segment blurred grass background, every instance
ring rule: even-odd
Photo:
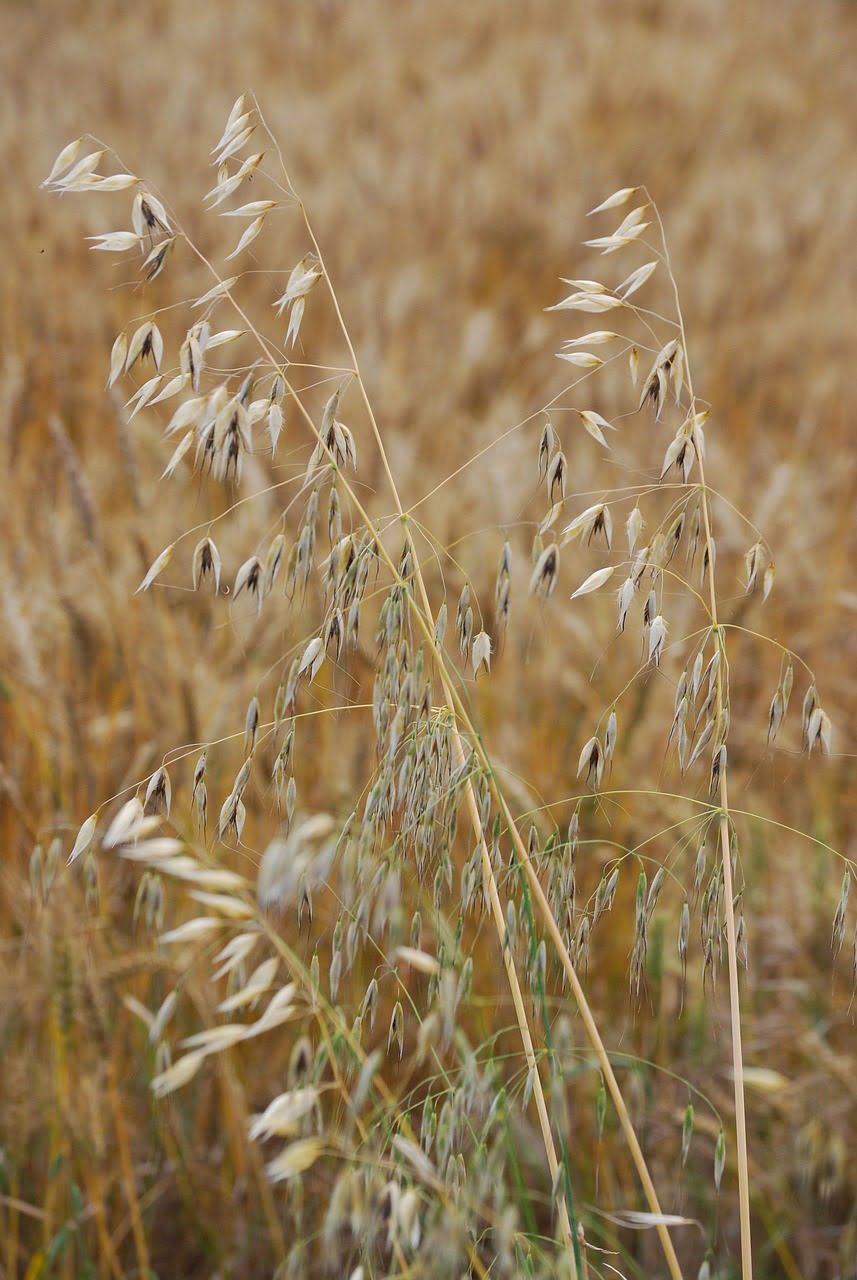
[[[645,182],[662,210],[685,309],[695,382],[714,407],[709,435],[712,479],[763,530],[775,553],[777,585],[760,627],[797,650],[814,668],[837,731],[836,757],[811,772],[798,756],[765,757],[764,729],[779,659],[751,641],[736,646],[735,694],[756,708],[756,738],[739,724],[736,801],[854,855],[855,507],[857,472],[853,417],[857,196],[857,10],[852,3],[564,3],[246,3],[121,4],[3,0],[0,92],[5,258],[0,287],[0,950],[6,975],[0,996],[0,1268],[17,1277],[75,1213],[102,1274],[133,1274],[132,1233],[120,1154],[127,1150],[158,1275],[249,1275],[269,1258],[251,1152],[241,1135],[240,1106],[265,1100],[270,1059],[200,1089],[189,1130],[152,1112],[139,1030],[117,1000],[129,992],[156,1004],[165,962],[129,930],[134,878],[105,872],[100,915],[87,920],[79,878],[61,874],[45,907],[33,905],[27,874],[34,844],[61,834],[67,855],[76,825],[102,801],[154,768],[167,748],[234,732],[279,637],[275,626],[229,628],[198,600],[175,592],[130,598],[156,552],[221,501],[182,479],[166,499],[155,481],[167,459],[155,413],[125,423],[119,399],[103,390],[113,336],[136,307],[81,238],[122,223],[94,201],[48,199],[38,188],[61,144],[91,129],[168,197],[205,248],[223,243],[199,199],[209,185],[208,153],[238,92],[253,87],[316,224],[407,504],[415,503],[494,438],[536,409],[561,386],[553,353],[562,334],[541,310],[561,296],[558,276],[590,275],[583,213],[616,187]],[[854,1275],[857,1117],[850,969],[853,920],[836,963],[828,939],[843,868],[834,857],[772,825],[746,824],[751,971],[747,980],[748,1062],[780,1072],[783,1087],[750,1095],[760,1275]],[[494,754],[548,797],[570,795],[582,731],[604,703],[589,675],[610,631],[592,637],[567,618],[524,617],[525,538],[513,627],[498,677],[479,692],[480,713]],[[628,934],[601,943],[589,977],[607,1043],[685,1074],[730,1113],[728,1025],[693,973],[678,1024],[679,983],[652,983],[650,1017],[636,1019],[627,999]],[[483,527],[454,552],[488,598],[505,527],[534,516],[538,421],[433,494],[418,516],[446,546]],[[303,804],[344,810],[366,776],[365,739],[356,727],[318,717],[300,766]],[[686,1094],[666,1093],[647,1139],[667,1188],[678,1183],[677,1133]],[[223,540],[234,565],[271,512],[263,501],[238,512]],[[261,258],[291,267],[303,248],[288,230],[267,233]],[[331,317],[308,315],[303,341],[315,360],[334,342]],[[713,1211],[712,1133],[695,1182],[694,1203]],[[643,706],[629,746],[628,774],[652,752]],[[643,1120],[667,1085],[639,1069],[637,1108]],[[573,490],[593,488],[593,457],[571,453]],[[384,487],[368,443],[358,476],[369,494]],[[596,1079],[581,1086],[580,1125],[592,1131]],[[722,508],[723,545],[742,552],[746,537]],[[261,796],[248,839],[270,828],[268,800]],[[720,1232],[734,1255],[735,1215],[724,1204]],[[50,1265],[69,1276],[80,1241]],[[632,1184],[627,1160],[599,1175]]]

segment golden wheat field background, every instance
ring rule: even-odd
[[[554,357],[582,329],[548,308],[568,292],[561,279],[621,277],[581,241],[607,232],[585,214],[616,188],[645,185],[664,220],[697,395],[705,404],[721,616],[729,626],[730,791],[743,885],[737,903],[747,956],[740,959],[753,1269],[757,1277],[857,1277],[856,897],[846,879],[857,848],[854,336],[857,334],[857,8],[846,2],[1,2],[0,167],[5,242],[0,276],[0,1277],[667,1275],[657,1228],[627,1215],[649,1209],[577,1008],[552,959],[541,1011],[524,991],[537,1045],[543,1010],[570,1063],[560,1105],[544,1067],[587,1244],[572,1264],[539,1250],[559,1230],[504,954],[487,917],[430,924],[431,879],[402,873],[401,901],[387,883],[377,934],[413,946],[413,904],[423,904],[419,951],[435,955],[443,935],[472,958],[472,992],[458,1007],[454,1057],[466,1039],[513,1100],[501,1160],[516,1191],[504,1218],[512,1243],[462,1226],[463,1263],[440,1232],[428,1252],[391,1229],[373,1264],[359,1253],[356,1194],[349,1229],[330,1224],[341,1198],[348,1109],[325,1110],[325,1140],[331,1148],[302,1175],[273,1183],[265,1173],[276,1148],[247,1136],[250,1119],[292,1083],[301,1035],[324,1056],[323,1016],[211,1057],[185,1086],[161,1101],[149,1083],[166,1065],[149,1038],[144,1015],[181,990],[167,1037],[175,1058],[182,1039],[222,1021],[217,990],[191,949],[157,941],[192,915],[186,895],[169,887],[141,909],[141,868],[106,849],[67,866],[78,828],[91,813],[106,823],[168,757],[178,838],[192,840],[193,764],[209,746],[207,857],[253,881],[279,821],[271,780],[274,740],[261,743],[241,842],[216,840],[217,815],[241,764],[248,703],[271,721],[278,682],[321,623],[312,595],[266,608],[189,588],[194,536],[153,589],[134,594],[157,554],[191,528],[215,520],[225,579],[262,546],[286,509],[286,538],[298,531],[297,497],[313,440],[286,404],[277,455],[253,449],[238,486],[181,470],[159,482],[176,442],[163,439],[172,406],[145,407],[129,421],[131,387],[105,389],[115,335],[156,308],[175,353],[192,318],[173,306],[211,284],[200,261],[178,244],[168,272],[142,289],[112,254],[91,254],[84,238],[130,225],[128,194],[58,197],[40,187],[62,146],[90,132],[164,200],[207,257],[222,263],[239,225],[205,210],[212,152],[237,95],[254,93],[307,208],[359,362],[436,608],[455,613],[464,582],[494,640],[490,672],[459,664],[469,706],[532,851],[550,841],[586,790],[577,766],[586,740],[616,699],[621,729],[607,795],[583,807],[577,898],[593,900],[618,850],[644,850],[649,883],[657,865],[672,869],[653,917],[643,982],[629,985],[638,871],[623,864],[609,915],[594,933],[582,980],[666,1214],[693,1222],[670,1227],[681,1275],[742,1276],[729,992],[725,965],[704,976],[694,915],[686,978],[676,947],[684,898],[693,899],[695,845],[678,824],[681,789],[707,800],[706,777],[681,780],[668,746],[675,688],[685,657],[641,666],[637,635],[621,646],[614,608],[570,593],[601,563],[585,545],[564,551],[559,584],[549,603],[528,595],[533,535],[546,510],[538,446],[548,416],[540,410],[571,380]],[[292,762],[296,821],[361,821],[377,754],[371,720],[376,649],[366,626],[358,648],[325,668],[303,702]],[[607,371],[591,407],[618,419],[622,437],[608,455],[564,412],[549,415],[568,461],[569,518],[614,486],[656,485],[667,437],[648,415],[629,411],[627,366]],[[438,1078],[420,1056],[419,1009],[430,981],[417,965],[402,970],[404,1026],[395,987],[378,980],[377,1025],[363,1046],[382,1049],[379,1078],[404,1112],[418,1117]],[[270,303],[309,246],[296,210],[269,222],[241,260],[248,307],[274,332]],[[273,915],[275,931],[314,982],[337,955],[338,884],[317,885],[310,925],[289,905]],[[802,752],[799,728],[790,722],[771,747],[768,714],[783,671],[783,645],[795,661],[794,706],[804,698],[810,667],[835,731],[830,755]],[[396,512],[365,408],[350,389],[342,407],[360,457],[353,486],[398,558]],[[293,360],[351,366],[330,300],[310,298]],[[769,598],[745,594],[746,516],[771,550],[777,574]],[[342,973],[337,1000],[351,1026],[384,951]],[[494,581],[505,540],[513,557],[508,631],[497,643]],[[665,598],[671,640],[700,630],[699,596]],[[300,396],[318,419],[334,384],[309,368],[295,369]],[[438,1169],[442,1204],[481,1196],[475,1173]],[[449,864],[454,899],[474,846],[462,816]],[[645,306],[666,312],[673,295],[661,271]],[[696,1119],[685,1163],[681,1125],[690,1099]],[[719,1191],[714,1176],[721,1125],[726,1153]]]

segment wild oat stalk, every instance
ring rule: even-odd
[[[653,678],[668,650],[664,583],[676,583],[708,617],[677,686],[669,739],[683,776],[707,755],[711,802],[701,802],[705,823],[718,828],[721,862],[700,900],[704,974],[714,982],[725,928],[730,991],[743,1275],[752,1276],[749,1185],[738,976],[745,927],[734,911],[737,846],[727,788],[727,742],[731,710],[724,624],[719,618],[711,496],[704,472],[706,411],[693,395],[683,318],[660,215],[644,187],[616,192],[594,214],[641,199],[615,232],[586,242],[608,254],[642,245],[654,217],[661,236],[654,256],[615,287],[583,279],[554,311],[620,316],[639,331],[633,339],[603,329],[569,341],[560,356],[580,374],[548,403],[537,458],[550,505],[533,542],[530,594],[545,603],[559,580],[561,551],[574,541],[613,548],[613,506],[629,501],[628,556],[590,571],[571,594],[579,609],[621,569],[627,574],[617,596],[619,635],[648,578],[642,628],[643,659],[581,750],[576,773],[586,779],[564,839],[556,825],[543,847],[535,826],[526,840],[470,704],[467,675],[487,674],[510,619],[512,551],[504,545],[496,586],[494,635],[489,634],[468,583],[459,597],[455,626],[463,673],[446,645],[447,603],[435,607],[415,536],[418,523],[403,501],[322,249],[255,99],[240,96],[212,153],[218,177],[205,202],[245,226],[226,262],[244,255],[275,217],[299,208],[305,250],[273,305],[287,327],[283,344],[266,335],[241,292],[256,273],[225,275],[195,244],[167,204],[129,172],[101,173],[113,153],[99,144],[87,155],[81,138],[62,151],[46,183],[60,193],[134,191],[130,228],[92,237],[95,250],[142,255],[145,286],[159,279],[184,244],[210,275],[168,376],[163,333],[173,307],[144,312],[113,344],[108,382],[154,367],[127,403],[132,416],[182,395],[165,434],[180,437],[162,478],[188,467],[235,487],[265,446],[275,459],[290,405],[313,444],[305,469],[254,494],[257,503],[296,491],[260,544],[236,569],[231,594],[268,616],[275,585],[283,579],[289,629],[298,604],[315,620],[309,630],[284,640],[272,719],[263,720],[258,681],[244,720],[242,762],[220,807],[214,842],[209,837],[209,757],[228,742],[209,742],[187,787],[197,814],[197,834],[159,835],[172,804],[171,772],[188,751],[168,757],[104,828],[100,810],[83,824],[70,857],[91,868],[95,841],[143,867],[136,913],[168,944],[181,948],[228,992],[214,1001],[222,1021],[185,1040],[175,1061],[167,1036],[181,983],[154,1015],[139,1007],[159,1062],[152,1089],[163,1099],[192,1080],[207,1059],[293,1023],[317,1028],[318,1049],[303,1035],[292,1043],[288,1088],[251,1122],[250,1138],[288,1140],[266,1169],[272,1182],[286,1184],[297,1239],[286,1260],[290,1274],[305,1274],[317,1231],[323,1258],[345,1257],[353,1280],[373,1274],[459,1274],[587,1274],[585,1234],[575,1208],[575,1134],[563,1118],[565,1081],[546,994],[549,937],[556,970],[570,987],[606,1090],[598,1108],[602,1129],[609,1091],[649,1209],[625,1222],[657,1230],[672,1280],[682,1274],[669,1229],[687,1221],[665,1214],[582,981],[594,928],[614,904],[621,860],[604,872],[591,902],[576,903],[576,862],[583,806],[598,810],[612,793],[604,785],[619,739],[617,707],[630,687]],[[552,421],[565,413],[605,450],[615,424],[593,409],[567,403],[572,391],[609,363],[591,349],[606,347],[628,355],[635,385],[640,349],[654,357],[635,412],[653,406],[660,421],[672,392],[681,418],[657,479],[607,494],[554,535],[568,501],[569,463]],[[372,699],[350,709],[373,714],[377,756],[360,815],[298,817],[297,736],[316,712],[298,709],[319,673],[359,649],[367,615],[375,620]],[[509,1085],[489,1043],[472,1048],[463,1017],[475,976],[464,921],[488,913],[502,957],[527,1071],[520,1119],[534,1099],[558,1241],[535,1229],[539,1199],[510,1191]],[[219,844],[242,850],[247,795],[266,755],[280,829],[263,854],[255,887],[221,862]],[[356,490],[357,437],[338,416],[350,383],[356,387],[392,499],[393,515],[371,517]],[[181,535],[155,558],[138,590],[162,583],[181,541],[200,533],[188,567],[194,591],[210,578],[219,597],[225,568],[212,530],[248,498]],[[323,281],[347,352],[346,365],[293,362],[309,300]],[[431,1061],[437,1072],[423,1080],[420,1124],[382,1072],[403,1058],[408,1010],[417,1027],[413,1070]],[[638,994],[646,966],[648,927],[667,874],[661,865],[649,885],[641,858],[631,968],[631,993]],[[273,914],[291,906],[313,928],[314,894],[326,898],[311,964],[284,941]],[[305,1229],[303,1184],[320,1162],[339,1163],[325,1220]],[[672,284],[674,321],[630,302],[661,266]],[[804,702],[803,745],[830,751],[831,728],[812,683]],[[746,558],[747,592],[771,589],[774,565],[759,534]],[[164,878],[186,886],[195,915],[164,932]],[[709,604],[671,564],[682,541],[691,567],[700,548]],[[769,741],[785,718],[793,680],[791,654],[770,714]],[[659,490],[673,500],[643,548],[641,500],[657,506]],[[245,154],[260,131],[270,136],[282,177],[265,172],[263,151]],[[312,411],[312,387],[298,385],[304,371],[334,386],[320,412]],[[468,814],[475,846],[466,858],[456,837],[459,810]],[[690,908],[686,893],[677,942],[683,969],[687,960]],[[237,370],[214,366],[212,352],[241,343]],[[224,210],[252,180],[267,182],[264,196]],[[427,985],[424,1013],[399,972],[399,965]],[[224,303],[243,327],[213,331],[211,316]],[[360,999],[353,999],[372,948],[380,960]],[[320,558],[316,536],[325,496],[329,553]],[[387,1035],[367,1050],[382,1003],[389,1018]],[[727,1153],[721,1132],[714,1163],[718,1188]],[[706,873],[703,840],[695,871],[695,901]],[[272,1242],[283,1240],[276,1217],[264,1196]],[[424,909],[431,923],[435,955],[424,944]],[[320,947],[327,963],[329,998],[322,995]],[[142,1257],[147,1249],[138,1216],[133,1224]],[[676,799],[660,789],[638,795]]]
[[[725,749],[728,729],[724,716],[728,699],[724,698],[724,678],[728,669],[725,636],[719,628],[715,572],[716,559],[709,494],[705,481],[704,451],[698,455],[700,505],[702,510],[708,571],[711,629],[713,639],[721,658],[716,671],[715,721],[724,726],[720,735],[722,756],[719,750],[715,757],[719,783],[720,812],[718,822],[724,888],[735,1103],[742,1267],[744,1277],[749,1280],[753,1272],[749,1180],[738,964],[738,945],[735,920],[728,787]],[[691,405],[690,412],[695,414],[695,401],[685,328],[678,287],[671,265],[665,231],[659,210],[649,197],[660,231],[664,262],[673,290]],[[748,590],[759,572],[758,551],[762,550],[758,543],[748,570]]]

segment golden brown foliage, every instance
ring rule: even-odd
[[[833,957],[829,938],[844,868],[831,849],[854,853],[855,458],[851,409],[857,186],[852,170],[857,17],[847,5],[575,4],[543,0],[516,10],[492,5],[192,3],[178,5],[44,4],[6,6],[2,150],[8,246],[0,296],[0,619],[0,943],[8,978],[0,996],[0,1266],[16,1276],[74,1220],[74,1243],[51,1265],[67,1276],[90,1255],[97,1274],[252,1274],[281,1255],[280,1225],[246,1121],[285,1081],[292,1044],[208,1071],[188,1111],[153,1112],[147,1082],[157,1065],[123,997],[157,1009],[176,979],[172,960],[130,923],[139,877],[100,861],[98,893],[50,847],[58,833],[66,856],[85,815],[159,766],[165,749],[241,733],[262,671],[280,654],[280,620],[235,606],[230,617],[175,589],[132,595],[161,549],[232,502],[184,475],[167,490],[155,483],[168,460],[157,415],[143,411],[128,424],[117,389],[105,392],[110,346],[136,305],[111,257],[88,258],[82,238],[115,225],[95,201],[49,200],[37,189],[62,142],[93,128],[164,192],[204,250],[225,249],[222,226],[200,210],[208,150],[236,93],[252,84],[311,212],[357,348],[405,504],[451,555],[427,570],[434,587],[446,580],[451,615],[466,575],[482,604],[489,601],[506,532],[518,558],[509,631],[473,692],[486,738],[521,811],[574,793],[579,749],[622,680],[600,662],[614,621],[566,603],[595,565],[568,555],[555,604],[523,610],[531,526],[544,513],[535,460],[543,414],[512,431],[562,385],[553,353],[570,332],[542,310],[559,297],[557,278],[593,274],[578,233],[587,209],[625,182],[646,183],[665,216],[693,350],[694,376],[710,404],[709,479],[764,532],[778,571],[763,621],[741,592],[745,532],[726,504],[718,506],[721,587],[728,621],[788,643],[819,673],[837,731],[835,757],[809,769],[794,734],[766,750],[767,711],[781,671],[779,654],[735,630],[733,698],[749,708],[729,740],[734,807],[775,821],[748,821],[742,834],[751,968],[745,990],[751,1165],[759,1275],[845,1276],[855,1236],[854,1030],[850,1012],[853,893],[842,952]],[[654,929],[643,1004],[628,1001],[629,929],[617,927],[594,942],[588,985],[609,1047],[632,1055],[622,1079],[659,1183],[711,1229],[717,1111],[732,1132],[727,1003],[674,962],[679,898],[663,932]],[[366,731],[348,715],[308,718],[296,767],[302,809],[348,813],[369,769]],[[581,1038],[573,1163],[589,1196],[638,1208],[632,1165],[620,1146],[599,1143],[599,1085]],[[671,808],[659,799],[643,812],[617,803],[594,836],[584,889],[595,894],[605,860],[669,824]],[[622,726],[625,777],[664,752],[663,711],[673,692],[648,681]],[[470,1028],[474,1040],[514,1023],[495,947],[481,939]],[[279,507],[267,496],[238,508],[217,540],[230,579]],[[562,425],[575,493],[599,492],[604,457]],[[646,1064],[666,1064],[702,1092],[686,1182],[678,1177],[681,1122],[689,1092]],[[622,1266],[661,1267],[655,1242],[605,1224],[603,1244],[624,1249]],[[289,268],[303,249],[278,222],[246,251]],[[319,306],[304,321],[306,360],[338,348],[332,316]],[[390,510],[377,456],[361,448],[359,481],[373,512]],[[246,846],[265,848],[272,800],[260,786],[248,807]],[[183,1033],[215,1018],[207,985],[191,977]],[[249,493],[291,474],[252,457],[244,480]],[[733,1196],[721,1210],[719,1259],[738,1250]],[[227,794],[236,757],[212,756],[211,797]],[[343,697],[343,673],[317,689],[319,711]],[[682,1260],[692,1275],[703,1254],[688,1235]],[[623,883],[615,912],[632,919],[633,890]],[[287,421],[280,457],[306,442]],[[194,749],[176,803],[189,808]],[[373,655],[357,653],[353,681],[368,672]],[[157,280],[148,307],[174,300]],[[728,1151],[724,1189],[736,1179]]]

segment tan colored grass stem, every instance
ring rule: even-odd
[[[753,1271],[748,1150],[747,1143],[736,926],[734,910],[734,892],[731,861],[728,788],[726,770],[720,773],[719,793],[721,810],[718,824],[724,882],[724,910],[726,919],[731,1031],[736,1119],[736,1152],[738,1171],[741,1248],[743,1280],[752,1280]],[[718,719],[722,716],[724,706],[723,691],[725,648],[719,626],[715,580],[715,561],[709,499],[706,484],[703,458],[699,456],[700,481],[699,485],[707,553],[711,621],[717,644],[724,655],[716,674],[716,699]],[[688,387],[692,408],[695,402],[688,355],[684,322],[677,284],[671,265],[663,224],[657,206],[651,202],[660,228],[665,263],[673,288],[681,336]]]

